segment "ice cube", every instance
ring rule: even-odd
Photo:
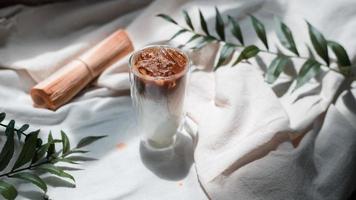
[[[180,72],[183,71],[186,66],[187,59],[179,52],[175,50],[168,47],[150,47],[141,51],[137,57],[135,61],[135,65],[141,74],[146,75],[157,77],[166,77],[171,76]]]

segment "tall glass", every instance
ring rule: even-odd
[[[131,97],[136,114],[138,129],[142,136],[144,143],[155,148],[163,148],[171,146],[174,142],[176,133],[182,124],[184,113],[184,101],[186,93],[188,75],[190,63],[189,59],[186,53],[177,48],[161,45],[155,45],[146,47],[133,53],[129,60],[130,74]],[[167,56],[172,56],[176,55],[180,60],[185,59],[185,65],[182,71],[173,75],[165,76],[149,76],[141,72],[135,64],[142,52],[147,50],[150,48],[158,48],[165,53],[168,50],[174,53]]]

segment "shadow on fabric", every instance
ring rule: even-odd
[[[177,134],[176,143],[174,147],[168,149],[162,150],[155,150],[148,148],[142,141],[140,144],[140,153],[141,159],[144,165],[157,176],[163,179],[170,180],[180,180],[186,177],[192,165],[193,161],[193,156],[194,150],[193,143],[191,138],[185,135],[181,134]]]

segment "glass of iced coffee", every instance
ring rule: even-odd
[[[177,48],[161,45],[155,45],[146,47],[133,53],[129,60],[131,91],[131,96],[136,113],[138,129],[142,136],[144,143],[150,147],[157,148],[164,148],[172,146],[175,141],[176,132],[180,129],[183,120],[184,112],[184,100],[186,91],[189,68],[189,58],[184,52]]]

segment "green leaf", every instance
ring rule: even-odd
[[[102,136],[89,136],[84,138],[80,140],[76,147],[77,148],[81,148],[90,144],[96,141],[96,140],[100,140],[99,139],[107,137],[106,135]]]
[[[215,67],[215,70],[221,66],[229,57],[231,57],[234,52],[234,47],[232,45],[226,44],[222,47],[222,48],[220,52],[219,58],[217,63]]]
[[[268,42],[267,40],[265,28],[263,24],[255,17],[251,15],[250,18],[251,16],[251,21],[255,31],[258,37],[263,43],[265,45],[266,49],[269,49]]]
[[[14,122],[15,121],[11,120],[8,125],[5,131],[5,133],[7,137],[7,139],[1,151],[0,156],[0,171],[4,170],[6,168],[10,161],[14,153]]]
[[[182,29],[180,30],[173,35],[169,40],[172,40],[181,34],[186,32],[189,30],[186,29]]]
[[[74,181],[75,183],[75,180],[73,176],[67,173],[61,169],[51,164],[43,164],[45,165],[41,165],[37,168],[43,170],[50,173],[60,177],[67,178],[68,178]]]
[[[86,153],[90,152],[89,151],[83,150],[72,150],[68,153],[74,154],[72,153],[83,153],[81,154]]]
[[[194,27],[192,23],[191,19],[187,11],[185,10],[183,10],[183,14],[185,19],[186,24],[190,27],[190,29],[194,31]]]
[[[47,158],[50,158],[53,154],[54,156],[55,150],[56,152],[55,147],[55,145],[51,131],[48,136],[48,143],[50,143],[50,144],[47,151]]]
[[[18,131],[22,132],[26,131],[29,127],[29,124],[25,124],[20,128],[19,127]]]
[[[200,9],[199,8],[200,23],[201,27],[205,34],[209,36],[210,35],[206,22],[204,17]]]
[[[54,143],[58,143],[63,141],[60,140],[54,140],[51,142],[47,142],[49,143],[44,144],[36,151],[36,155],[34,157],[32,161],[32,163],[34,163],[43,158],[46,153],[51,145],[54,145]]]
[[[197,34],[193,35],[184,45],[186,45],[191,42],[199,38],[201,36]]]
[[[41,138],[38,138],[36,142],[36,147],[39,148],[40,148],[43,142]]]
[[[0,179],[0,192],[3,197],[8,200],[14,200],[17,196],[17,192],[16,188],[12,185],[7,183]]]
[[[48,150],[48,149],[51,144],[52,143],[47,143],[43,145],[36,151],[36,153],[34,157],[33,156],[32,163],[38,162],[37,161],[39,160],[44,157],[44,156]]]
[[[224,22],[222,17],[217,7],[215,7],[216,15],[216,24],[215,28],[217,33],[221,40],[225,41],[225,35],[224,26]]]
[[[17,130],[17,135],[19,140],[21,140],[22,133],[28,129],[29,127],[29,125],[28,124],[24,124],[21,128]]]
[[[279,20],[280,19],[275,18],[275,19],[277,26],[277,34],[278,38],[283,46],[295,54],[299,56],[299,53],[296,47],[295,41],[294,40],[293,35],[291,31],[288,26]]]
[[[237,38],[239,42],[243,45],[244,45],[243,35],[242,34],[240,26],[231,16],[228,16],[228,19],[229,21],[232,25],[231,33],[233,34],[235,38]]]
[[[204,37],[198,42],[197,43],[194,47],[191,48],[195,50],[197,49],[200,49],[209,43],[215,40],[214,39],[214,38],[209,36],[205,36],[207,37]]]
[[[2,112],[0,114],[0,122],[1,122],[5,119],[6,115],[6,113]]]
[[[74,150],[70,150],[67,154],[64,155],[67,156],[71,154],[81,153],[82,154],[88,153],[90,151],[82,150],[72,149]]]
[[[7,126],[5,131],[5,135],[7,136],[11,134],[12,135],[14,135],[15,131],[15,122],[14,120],[10,120],[10,121]]]
[[[70,143],[68,138],[66,134],[64,133],[66,132],[61,131],[62,145],[63,148],[62,153],[65,154],[70,151]]]
[[[12,170],[14,170],[18,168],[31,161],[35,155],[36,149],[37,140],[39,132],[40,131],[36,131],[34,132],[33,132],[28,135],[27,135],[26,139],[19,156],[14,165],[14,166]]]
[[[165,14],[159,14],[155,16],[160,17],[169,22],[173,23],[174,24],[179,24],[169,16]]]
[[[314,48],[317,53],[326,63],[329,67],[329,57],[328,53],[327,42],[323,35],[314,27],[308,22],[307,22],[310,38]]]
[[[300,87],[317,75],[321,70],[321,64],[318,62],[314,60],[308,59],[303,65],[297,77],[297,81],[296,86],[294,90],[298,89]]]
[[[289,60],[290,59],[284,56],[278,56],[273,60],[268,68],[266,76],[266,81],[271,84],[275,82],[280,75],[281,73],[284,69]]]
[[[311,59],[315,59],[315,56],[311,48],[307,43],[306,46],[308,53],[308,57]]]
[[[334,41],[328,41],[328,44],[331,48],[337,58],[338,62],[339,65],[344,66],[350,66],[351,64],[351,62],[347,53],[344,47],[340,44]]]
[[[83,162],[86,161],[92,161],[97,160],[97,159],[89,157],[77,155],[73,156],[66,157],[69,159],[73,161]]]
[[[251,58],[257,55],[260,51],[260,50],[257,46],[253,45],[251,45],[246,47],[242,50],[242,51],[239,56],[233,64],[233,66],[237,64],[242,61],[242,60]]]
[[[37,186],[45,192],[47,192],[47,186],[45,182],[37,175],[27,172],[23,172],[21,173],[16,173],[16,174],[11,176],[11,178],[16,178],[24,180],[29,182]]]

